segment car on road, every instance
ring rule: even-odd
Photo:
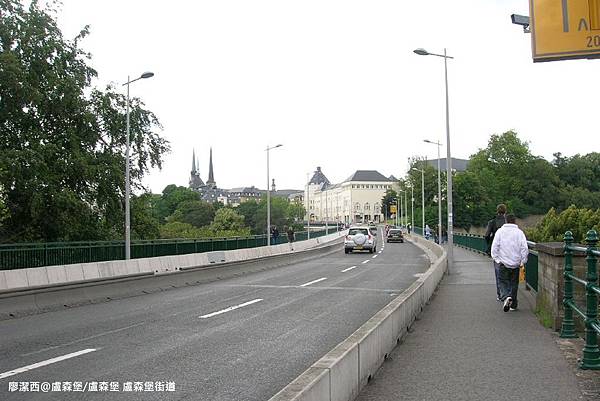
[[[401,229],[393,228],[388,231],[387,240],[388,243],[393,242],[399,242],[403,243],[404,242],[404,238],[403,233]]]
[[[355,251],[363,251],[365,250],[371,253],[376,252],[377,246],[377,236],[373,235],[370,230],[368,226],[351,226],[348,233],[345,238],[344,243],[345,254]]]

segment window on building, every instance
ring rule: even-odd
[[[369,203],[365,203],[364,208],[366,210],[370,210],[370,206]]]

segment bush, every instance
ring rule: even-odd
[[[534,228],[526,231],[527,236],[529,240],[537,242],[545,242],[562,241],[566,231],[572,231],[575,242],[584,242],[587,232],[592,229],[600,232],[600,209],[595,209],[577,208],[572,205],[558,215],[553,207]]]

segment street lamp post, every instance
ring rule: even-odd
[[[408,209],[407,196],[407,192],[408,192],[405,188],[404,193],[404,208],[405,206],[404,213],[404,226],[406,227],[408,224]]]
[[[399,222],[400,228],[403,224],[403,211],[405,211],[405,205],[403,209],[403,205],[402,194],[404,192],[403,190],[399,190],[399,195],[400,213],[400,217]]]
[[[422,178],[422,235],[425,236],[425,214],[424,195],[424,169],[418,169],[414,167],[411,169],[417,171],[421,172]]]
[[[413,51],[419,55],[432,55],[444,58],[445,95],[446,105],[446,134],[447,156],[446,160],[447,174],[447,204],[448,222],[447,226],[448,238],[448,247],[447,251],[448,265],[448,275],[453,267],[453,227],[452,190],[452,166],[451,149],[450,136],[449,113],[448,75],[447,66],[447,59],[453,59],[453,57],[447,55],[445,47],[444,50],[444,55],[431,53],[424,49],[420,48]]]
[[[440,146],[442,145],[439,141],[435,142],[425,139],[424,142],[437,145],[438,155],[437,165],[438,175],[438,243],[441,244],[442,238],[442,228],[441,205],[441,183],[440,160]]]
[[[411,180],[411,231],[414,230],[414,185]]]
[[[129,260],[131,256],[130,237],[130,162],[130,92],[129,88],[130,84],[138,80],[152,77],[155,74],[151,72],[144,72],[141,76],[132,80],[128,77],[127,82],[121,86],[127,86],[126,117],[126,144],[125,189],[125,259]]]
[[[278,144],[278,145],[272,147],[268,147],[266,148],[267,156],[267,233],[267,246],[271,246],[270,235],[270,190],[269,185],[270,181],[269,174],[269,150],[277,148],[283,146],[282,144]]]
[[[309,194],[310,188],[309,173],[307,173],[307,197],[306,195],[307,201],[307,239],[310,239],[310,198]]]

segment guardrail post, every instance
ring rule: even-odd
[[[591,287],[598,284],[597,263],[597,259],[593,252],[597,249],[596,246],[598,242],[598,233],[594,230],[589,230],[586,236],[586,243],[588,246],[586,251],[587,269],[586,285],[587,301],[586,319],[585,323],[586,343],[583,352],[583,358],[580,367],[583,369],[596,370],[600,370],[600,350],[598,346],[598,336],[591,324],[597,322],[598,310],[598,297]]]
[[[573,317],[573,311],[568,302],[573,302],[573,279],[568,275],[573,273],[572,256],[572,251],[570,247],[574,240],[571,230],[564,233],[564,243],[565,261],[563,277],[564,277],[564,295],[563,299],[564,313],[564,319],[563,317],[560,338],[576,338],[575,329],[575,323]]]

